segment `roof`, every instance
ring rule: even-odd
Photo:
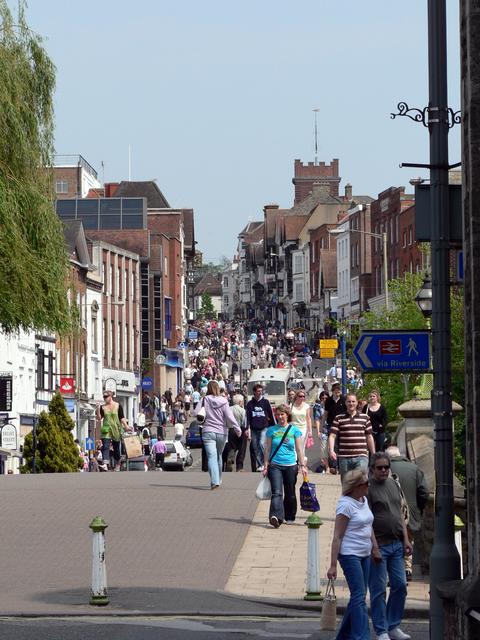
[[[264,222],[262,221],[251,221],[253,222],[249,222],[239,234],[239,236],[249,235],[253,232],[257,230],[261,226],[263,226]]]
[[[145,197],[147,200],[147,208],[170,208],[170,205],[157,185],[155,181],[152,180],[148,181],[121,181],[116,190],[115,191],[115,197]]]
[[[337,259],[336,250],[320,249],[320,265],[322,289],[337,289]]]
[[[303,227],[306,223],[310,217],[309,215],[289,215],[284,217],[285,235],[285,241],[293,240],[297,240],[300,232]]]
[[[353,195],[352,198],[349,208],[353,208],[361,204],[370,204],[375,199],[371,197],[366,195]]]
[[[64,229],[64,239],[67,253],[70,260],[80,263],[84,268],[89,268],[90,264],[90,259],[82,222],[79,220],[69,220],[63,221]]]
[[[222,296],[222,286],[221,281],[217,275],[213,273],[206,273],[202,278],[197,284],[194,289],[194,295],[197,296],[207,293],[212,296]]]
[[[298,214],[301,215],[310,215],[316,208],[318,206],[322,204],[336,205],[340,205],[344,204],[344,200],[340,197],[334,196],[321,189],[317,190],[313,192],[296,205],[290,210],[290,215]]]

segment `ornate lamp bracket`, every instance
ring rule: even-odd
[[[442,110],[437,107],[425,107],[424,109],[414,108],[410,108],[407,103],[402,101],[397,104],[398,113],[390,113],[392,119],[399,117],[409,117],[412,121],[422,123],[424,127],[429,127],[430,124],[441,122],[439,113]],[[444,110],[445,114],[445,122],[448,123],[448,127],[451,128],[456,124],[461,124],[461,111],[455,111],[451,108],[447,108]]]

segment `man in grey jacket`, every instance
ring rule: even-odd
[[[397,476],[405,496],[409,509],[409,519],[407,527],[407,531],[411,545],[413,545],[415,534],[420,531],[422,524],[422,514],[428,500],[429,494],[428,486],[423,472],[417,465],[402,454],[397,446],[391,446],[386,449],[391,459],[391,472]],[[405,565],[407,582],[412,580],[412,555],[405,557]]]

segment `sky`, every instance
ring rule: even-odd
[[[262,220],[264,204],[277,202],[283,209],[293,205],[294,189],[292,183],[294,159],[314,161],[314,109],[318,107],[318,159],[327,162],[340,158],[341,192],[349,181],[355,194],[374,196],[391,186],[409,185],[410,178],[426,174],[425,170],[398,168],[401,162],[428,163],[429,144],[428,129],[406,118],[390,119],[400,99],[420,109],[428,104],[427,41],[427,0],[303,0],[295,3],[287,0],[86,0],[71,3],[64,0],[28,0],[27,20],[31,28],[44,37],[44,44],[57,69],[55,150],[60,154],[81,154],[100,172],[103,160],[105,181],[128,180],[128,150],[131,146],[132,180],[155,180],[172,207],[194,208],[196,240],[205,260],[217,262],[223,254],[232,258],[239,233],[249,220]],[[449,105],[456,110],[460,108],[458,0],[448,0]],[[460,133],[458,125],[450,133],[450,163],[460,161]]]

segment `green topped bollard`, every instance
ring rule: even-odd
[[[320,586],[320,569],[319,538],[319,528],[323,523],[320,518],[316,513],[312,513],[307,519],[305,523],[308,528],[307,574],[306,593],[303,600],[322,600],[323,598]]]
[[[93,533],[92,575],[92,582],[91,595],[89,603],[96,606],[105,606],[109,604],[109,600],[107,596],[107,583],[106,572],[105,549],[105,537],[104,532],[108,525],[100,515],[94,518],[89,526]]]

